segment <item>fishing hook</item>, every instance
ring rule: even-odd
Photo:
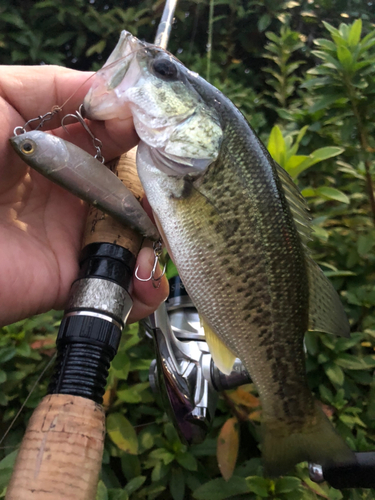
[[[95,158],[102,163],[106,162],[101,151],[102,147],[102,143],[93,133],[87,124],[82,115],[82,109],[83,105],[82,103],[77,111],[73,114],[68,114],[63,117],[61,121],[61,125],[64,130],[67,131],[66,126],[65,128],[64,122],[66,118],[71,117],[77,120],[83,127],[90,136],[92,140],[93,147],[95,148],[96,152]]]
[[[13,132],[15,136],[20,135],[26,133],[26,127],[32,123],[39,120],[40,122],[36,128],[35,130],[39,130],[44,124],[47,121],[51,120],[55,114],[56,114],[61,111],[62,107],[56,105],[52,107],[51,111],[50,111],[43,115],[39,115],[38,117],[28,120],[24,125],[25,126],[19,126],[15,128]]]
[[[162,252],[163,245],[161,240],[159,240],[153,244],[154,257],[154,261],[152,270],[150,275],[147,279],[140,278],[138,274],[139,266],[135,269],[135,276],[138,281],[145,282],[152,281],[153,287],[157,289],[160,287],[162,277],[165,275],[166,270],[166,266],[165,264],[162,272],[160,276],[156,277],[155,276],[160,256],[161,256]]]

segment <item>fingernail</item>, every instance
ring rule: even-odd
[[[147,247],[143,247],[140,251],[138,255],[136,267],[139,269],[137,273],[139,277],[143,279],[147,279],[150,275],[154,264],[154,253],[152,249]]]

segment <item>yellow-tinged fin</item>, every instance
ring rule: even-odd
[[[306,256],[306,261],[308,274],[309,288],[309,319],[308,330],[313,331],[319,331],[341,336],[349,337],[350,331],[350,326],[342,304],[336,291],[330,282],[319,267],[310,257]]]
[[[201,322],[204,329],[206,341],[209,347],[214,363],[218,367],[220,371],[227,375],[231,373],[234,362],[236,357],[228,348],[217,335],[213,332],[211,328],[203,318],[201,318]]]
[[[304,427],[304,431],[292,432],[290,425],[279,420],[268,420],[263,423],[263,439],[262,452],[265,474],[270,477],[276,477],[288,473],[292,467],[301,462],[306,461],[319,464],[325,467],[333,465],[346,465],[356,463],[355,455],[343,441],[319,406],[315,402],[315,414]]]

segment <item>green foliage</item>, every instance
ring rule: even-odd
[[[304,64],[304,61],[290,61],[292,54],[305,45],[299,39],[300,36],[298,32],[294,32],[287,26],[282,26],[278,37],[274,32],[267,32],[266,35],[270,41],[266,46],[267,53],[263,56],[274,62],[277,68],[276,71],[273,67],[264,67],[263,71],[270,73],[271,77],[265,82],[273,88],[271,95],[278,101],[278,105],[282,108],[286,107],[288,98],[295,92],[295,83],[300,79],[296,76],[296,72],[301,65]]]
[[[286,170],[291,177],[295,179],[304,171],[316,164],[330,158],[337,156],[343,152],[345,148],[333,147],[327,147],[321,148],[312,152],[308,155],[297,155],[300,143],[306,133],[307,125],[298,132],[295,142],[293,142],[293,134],[289,134],[284,138],[279,127],[275,125],[272,130],[268,142],[268,150],[275,161]]]
[[[361,0],[248,1],[219,0],[215,2],[212,30],[210,81],[227,95],[241,110],[265,142],[276,161],[289,172],[308,200],[315,232],[310,250],[340,294],[350,321],[352,334],[348,340],[314,332],[306,334],[307,368],[309,384],[340,433],[354,450],[365,451],[375,449],[375,312],[375,241],[373,191],[374,160],[375,32],[372,23],[375,7]],[[160,402],[152,394],[148,381],[148,369],[154,354],[152,345],[135,324],[125,330],[118,353],[111,367],[104,402],[107,409],[107,433],[101,478],[97,493],[99,500],[184,499],[243,499],[314,500],[322,498],[352,500],[373,498],[374,492],[357,490],[339,492],[325,483],[319,485],[310,481],[306,464],[300,464],[287,477],[271,480],[263,477],[259,454],[259,413],[257,398],[246,391],[224,394],[219,403],[212,429],[203,444],[187,447],[181,443]],[[24,2],[4,0],[0,6],[0,56],[3,64],[61,64],[80,69],[98,68],[108,56],[123,28],[151,42],[162,10],[162,2],[129,0],[126,9],[119,1],[45,0]],[[26,424],[33,410],[46,392],[50,370],[38,381],[39,374],[46,368],[54,352],[54,341],[61,314],[50,313],[1,328],[0,343],[0,436],[4,433],[24,401],[26,406],[0,446],[0,498],[4,497],[5,489]],[[209,3],[180,0],[169,49],[190,68],[205,76],[207,68],[207,38]],[[228,481],[221,477],[217,461],[217,437],[222,434],[225,422],[234,417],[240,424],[232,427],[225,450],[229,458],[223,468]],[[233,469],[234,448],[238,448],[237,466]],[[177,270],[168,262],[168,275],[173,276]],[[34,392],[25,400],[35,383]]]

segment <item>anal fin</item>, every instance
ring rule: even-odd
[[[216,334],[212,330],[211,328],[203,318],[201,318],[201,322],[204,329],[206,341],[209,347],[214,363],[218,367],[220,371],[227,375],[231,373],[234,362],[236,357]]]

